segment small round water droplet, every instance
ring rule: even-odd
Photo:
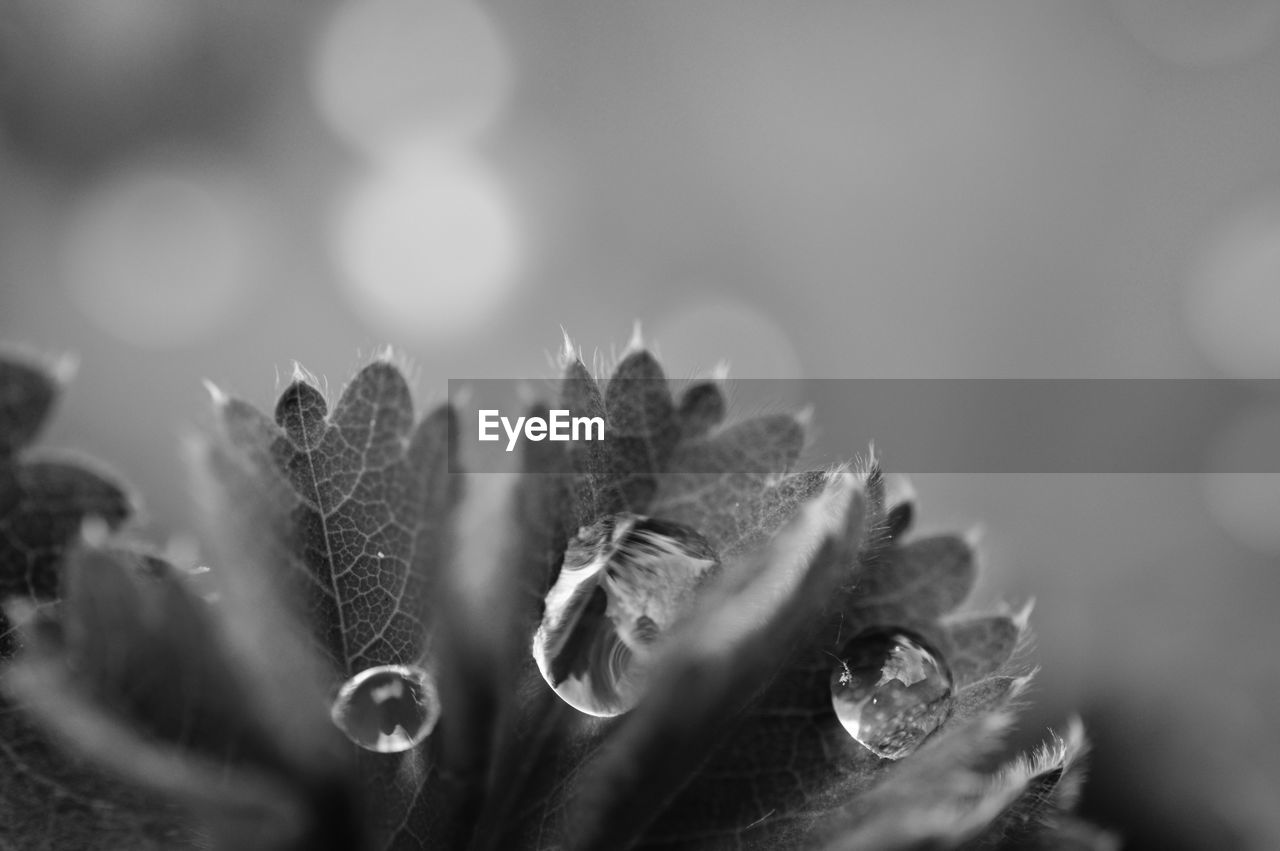
[[[651,662],[663,637],[693,606],[698,589],[720,563],[710,544],[696,531],[679,523],[629,514],[617,514],[581,529],[566,549],[559,577],[545,599],[544,615],[533,641],[532,653],[542,675],[564,701],[585,714],[603,717],[614,716],[630,710],[640,699]]]
[[[917,635],[901,629],[878,628],[859,633],[843,647],[831,676],[832,701],[838,719],[849,734],[858,742],[882,758],[898,759],[910,753],[940,725],[950,711],[952,700],[952,678],[942,658]]]
[[[335,724],[356,744],[368,750],[385,753],[395,753],[407,750],[422,742],[434,729],[440,714],[440,702],[433,682],[427,672],[415,666],[383,665],[364,670],[342,685],[331,708],[331,716]]]

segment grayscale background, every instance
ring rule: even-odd
[[[1280,378],[1280,3],[1275,0],[1079,0],[999,2],[673,2],[393,0],[0,0],[0,337],[79,356],[81,371],[46,443],[78,447],[116,467],[145,495],[152,535],[180,535],[194,524],[179,464],[181,438],[204,420],[202,377],[264,404],[297,359],[336,386],[384,342],[414,362],[421,400],[444,398],[447,379],[549,376],[563,329],[604,363],[626,343],[636,319],[677,378],[709,374],[723,360],[739,378]],[[983,524],[986,573],[977,601],[1035,599],[1041,674],[1020,744],[1079,709],[1097,743],[1084,813],[1127,834],[1130,848],[1280,848],[1280,568],[1280,479],[1273,475],[916,475],[924,530]],[[1226,422],[1203,451],[1224,452],[1280,432],[1280,410],[1261,403]],[[815,398],[815,423],[825,447],[840,446],[841,425]],[[949,437],[990,419],[990,411],[932,424]],[[893,434],[876,439],[892,467]]]

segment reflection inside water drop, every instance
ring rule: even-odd
[[[842,648],[830,679],[833,705],[840,723],[855,740],[882,758],[898,759],[910,753],[944,721],[952,705],[952,682],[950,674],[940,655],[914,634],[902,629],[876,628],[857,635]]]
[[[434,683],[426,671],[416,666],[384,665],[365,669],[342,685],[332,705],[331,716],[335,724],[356,744],[368,750],[385,753],[403,752],[419,744],[433,731],[440,714],[440,704]]]
[[[543,677],[564,701],[585,714],[613,717],[632,708],[640,698],[648,669],[660,641],[673,625],[692,608],[698,588],[719,563],[712,546],[695,530],[674,522],[628,514],[610,516],[580,530],[566,550],[559,577],[546,598],[543,618],[534,638],[532,653]]]

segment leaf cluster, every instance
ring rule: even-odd
[[[0,358],[0,587],[21,630],[4,629],[6,703],[0,704],[0,847],[349,849],[505,848],[1101,848],[1110,839],[1070,817],[1085,746],[1078,725],[1034,755],[993,770],[1016,704],[1030,679],[1028,612],[958,613],[977,576],[975,550],[962,535],[912,536],[913,500],[893,496],[875,462],[854,471],[802,469],[806,419],[785,413],[732,422],[721,384],[695,381],[674,396],[655,357],[634,347],[602,381],[569,352],[554,406],[607,420],[603,443],[527,443],[519,477],[465,477],[451,437],[457,415],[445,404],[419,418],[402,371],[386,356],[365,365],[332,404],[309,375],[298,370],[269,415],[214,388],[214,427],[189,452],[213,558],[207,578],[115,538],[84,542],[86,518],[118,531],[131,514],[124,488],[82,463],[42,461],[27,450],[60,390],[53,373],[36,362]],[[621,718],[579,716],[546,687],[530,657],[529,642],[569,539],[579,527],[620,511],[659,517],[696,528],[719,551],[725,569],[668,639],[642,702]],[[878,624],[907,628],[927,638],[947,659],[956,687],[951,715],[922,748],[897,763],[879,759],[850,738],[835,717],[828,688],[833,659],[849,637]],[[424,744],[400,754],[372,754],[346,742],[327,718],[327,701],[342,680],[379,664],[421,664],[437,682],[444,712]]]

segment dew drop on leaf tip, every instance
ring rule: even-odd
[[[904,629],[874,628],[855,635],[839,651],[830,679],[833,706],[838,720],[853,739],[881,758],[900,759],[915,750],[946,718],[952,706],[952,678],[943,658],[919,636]]]
[[[397,753],[411,749],[426,739],[435,727],[440,715],[440,703],[434,683],[426,671],[416,666],[396,665],[380,665],[361,671],[342,685],[331,707],[331,716],[336,726],[355,744],[370,751],[385,753]]]

